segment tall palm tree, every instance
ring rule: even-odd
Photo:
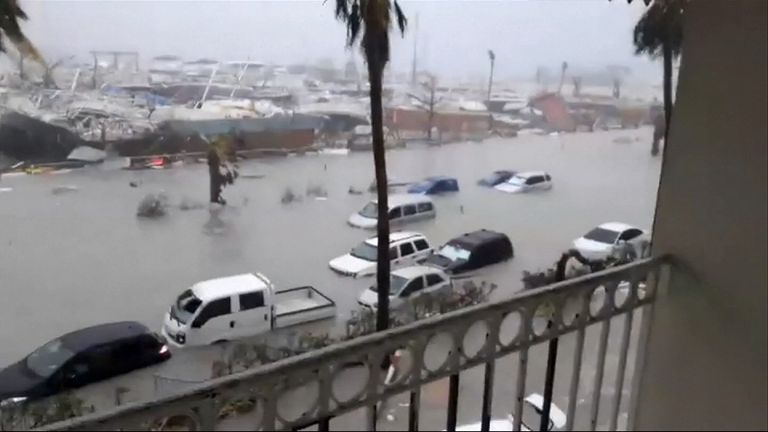
[[[17,49],[21,57],[28,57],[40,62],[42,62],[42,58],[32,43],[26,37],[20,27],[20,21],[27,19],[27,15],[19,5],[17,0],[0,0],[0,52],[6,52],[6,37]]]
[[[376,324],[377,332],[389,328],[389,298],[390,276],[388,200],[388,186],[386,168],[383,126],[382,80],[385,67],[390,57],[390,47],[389,34],[394,20],[402,35],[408,22],[396,0],[336,0],[336,18],[345,24],[347,31],[347,46],[352,47],[359,40],[367,64],[370,89],[370,103],[375,175],[378,203],[377,242],[377,268],[378,304]]]
[[[672,78],[673,60],[680,55],[682,44],[682,18],[687,0],[654,0],[634,28],[633,38],[636,54],[646,54],[654,58],[663,57],[663,87],[664,119],[663,126],[657,121],[652,145],[651,154],[655,156],[659,151],[659,140],[663,137],[666,144],[673,106],[672,97]]]

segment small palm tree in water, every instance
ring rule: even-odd
[[[394,21],[401,33],[405,31],[407,20],[396,0],[336,0],[336,18],[346,25],[347,33],[346,43],[350,48],[359,41],[367,64],[370,89],[370,101],[374,164],[378,205],[377,242],[377,277],[378,293],[377,330],[381,331],[389,327],[389,293],[390,279],[388,196],[383,124],[382,81],[385,67],[390,58],[390,44],[389,33]]]
[[[654,0],[634,28],[633,38],[636,54],[646,54],[654,58],[663,57],[663,90],[664,118],[654,119],[655,129],[651,153],[655,156],[659,151],[659,141],[663,138],[666,144],[671,117],[673,104],[672,99],[672,78],[673,60],[680,55],[682,46],[682,20],[687,0]]]
[[[230,137],[219,137],[209,144],[209,149],[207,155],[207,161],[209,169],[210,189],[210,202],[219,204],[226,205],[226,201],[222,196],[223,189],[228,185],[233,184],[238,175],[237,167],[233,164],[236,160],[236,152],[233,143],[234,139]]]

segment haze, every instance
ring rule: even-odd
[[[220,60],[249,59],[279,64],[329,62],[341,67],[352,54],[359,59],[359,52],[344,49],[345,28],[333,17],[333,0],[282,1],[153,1],[21,0],[31,20],[24,26],[29,36],[47,56],[76,55],[85,61],[89,50],[134,50],[139,52],[143,63],[156,54],[176,54],[191,59],[206,57]],[[631,66],[635,80],[658,81],[660,67],[645,58],[633,56],[631,29],[645,8],[640,1],[627,6],[624,0],[560,1],[443,1],[403,1],[402,6],[411,23],[404,38],[393,37],[392,66],[396,71],[408,71],[413,57],[414,36],[418,35],[419,68],[454,78],[477,78],[487,75],[487,49],[493,49],[497,56],[497,76],[501,79],[533,76],[537,66],[544,65],[556,71],[562,61],[568,61],[571,70],[600,68],[610,64]]]

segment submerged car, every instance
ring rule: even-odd
[[[516,171],[506,170],[499,170],[494,172],[488,176],[478,181],[478,185],[483,186],[489,187],[493,187],[504,182],[508,180],[516,174]]]
[[[520,431],[536,431],[540,430],[541,420],[543,413],[544,399],[542,395],[536,393],[532,393],[524,400],[520,424]],[[553,403],[550,405],[549,422],[547,428],[548,431],[555,431],[562,430],[566,426],[567,415],[558,407]],[[491,419],[489,431],[514,431],[514,417],[510,414],[504,419]],[[481,422],[470,424],[458,426],[455,430],[464,432],[477,431],[481,431]]]
[[[391,262],[391,268],[393,269],[422,262],[432,253],[433,249],[426,237],[422,234],[414,232],[395,232],[390,234],[389,254]],[[329,262],[329,267],[339,274],[356,277],[372,275],[376,274],[377,249],[378,241],[377,236],[373,236],[360,243],[347,254],[337,257]]]
[[[428,177],[422,181],[412,185],[406,190],[410,194],[421,194],[432,195],[451,192],[455,192],[459,191],[458,180],[452,177],[442,176],[437,176],[433,177]]]
[[[462,235],[452,239],[427,259],[426,264],[441,269],[451,276],[464,275],[487,266],[508,260],[514,256],[513,246],[508,236],[502,233],[483,229]]]
[[[633,247],[637,256],[644,256],[647,248],[650,244],[650,234],[646,231],[628,224],[619,222],[608,222],[600,225],[591,230],[583,236],[573,241],[573,246],[581,255],[590,260],[603,260],[611,256],[618,247],[624,242]]]
[[[171,353],[164,339],[138,322],[116,322],[86,328],[64,335],[47,343],[30,354],[22,360],[0,371],[0,404],[17,403],[42,398],[64,391],[80,387],[165,361],[171,357]]]
[[[552,179],[550,175],[541,171],[517,173],[506,181],[495,186],[494,188],[501,191],[509,193],[518,193],[529,192],[539,190],[548,190],[552,188]]]
[[[445,273],[437,268],[426,266],[411,266],[400,269],[391,272],[390,280],[389,307],[393,310],[399,309],[417,297],[426,294],[446,293],[452,289],[452,283],[450,277]],[[378,303],[378,287],[374,285],[367,289],[359,296],[358,304],[366,308],[377,309]]]
[[[388,215],[391,227],[392,226],[433,218],[437,215],[433,202],[428,196],[412,194],[390,195],[388,202],[388,206],[389,210]],[[378,201],[374,199],[358,212],[351,215],[348,219],[348,224],[355,227],[370,229],[376,228],[378,220]]]

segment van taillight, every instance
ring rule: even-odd
[[[164,344],[165,345],[162,345],[159,351],[160,356],[161,355],[164,355],[168,353],[169,351],[169,350],[168,346]]]

